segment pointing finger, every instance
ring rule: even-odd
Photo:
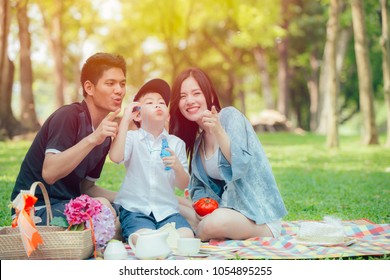
[[[106,120],[112,121],[117,117],[121,110],[119,107],[115,112],[111,112],[106,116]]]

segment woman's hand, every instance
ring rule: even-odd
[[[202,119],[203,125],[205,128],[205,132],[210,134],[211,138],[215,139],[222,153],[230,164],[231,162],[230,139],[220,122],[217,110],[216,110],[215,106],[212,106],[211,111],[206,110],[203,115]],[[206,142],[208,141],[206,135]]]
[[[211,133],[215,134],[220,133],[223,129],[223,128],[219,120],[218,113],[215,107],[216,106],[212,106],[211,111],[208,110],[204,111],[202,119],[202,122],[205,128]]]

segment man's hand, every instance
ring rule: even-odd
[[[108,114],[102,121],[94,132],[89,136],[91,140],[95,145],[99,145],[103,143],[107,137],[114,137],[117,135],[118,129],[118,124],[115,120],[116,116],[117,117],[121,110],[119,107],[115,112],[111,113]]]

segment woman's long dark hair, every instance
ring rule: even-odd
[[[190,173],[191,171],[191,165],[195,141],[199,128],[198,124],[185,118],[180,111],[179,105],[181,94],[181,88],[183,81],[189,77],[193,77],[198,83],[205,97],[208,110],[210,110],[213,105],[219,113],[221,108],[216,91],[212,82],[205,72],[198,68],[190,68],[185,70],[178,75],[175,80],[172,87],[172,92],[170,104],[170,114],[169,133],[175,135],[180,138],[185,142],[187,155],[189,159]]]

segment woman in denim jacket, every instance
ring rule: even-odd
[[[205,197],[214,198],[219,204],[219,208],[210,214],[202,217],[196,214],[189,202],[181,199],[181,212],[189,221],[196,231],[197,236],[204,241],[212,239],[245,239],[258,236],[269,237],[276,237],[280,235],[281,229],[281,220],[287,213],[272,172],[271,167],[260,142],[248,119],[239,111],[233,107],[228,107],[221,109],[215,89],[207,74],[197,68],[191,68],[180,73],[174,81],[171,100],[170,115],[170,132],[184,140],[190,161],[191,181],[189,186],[190,196],[194,202]]]

